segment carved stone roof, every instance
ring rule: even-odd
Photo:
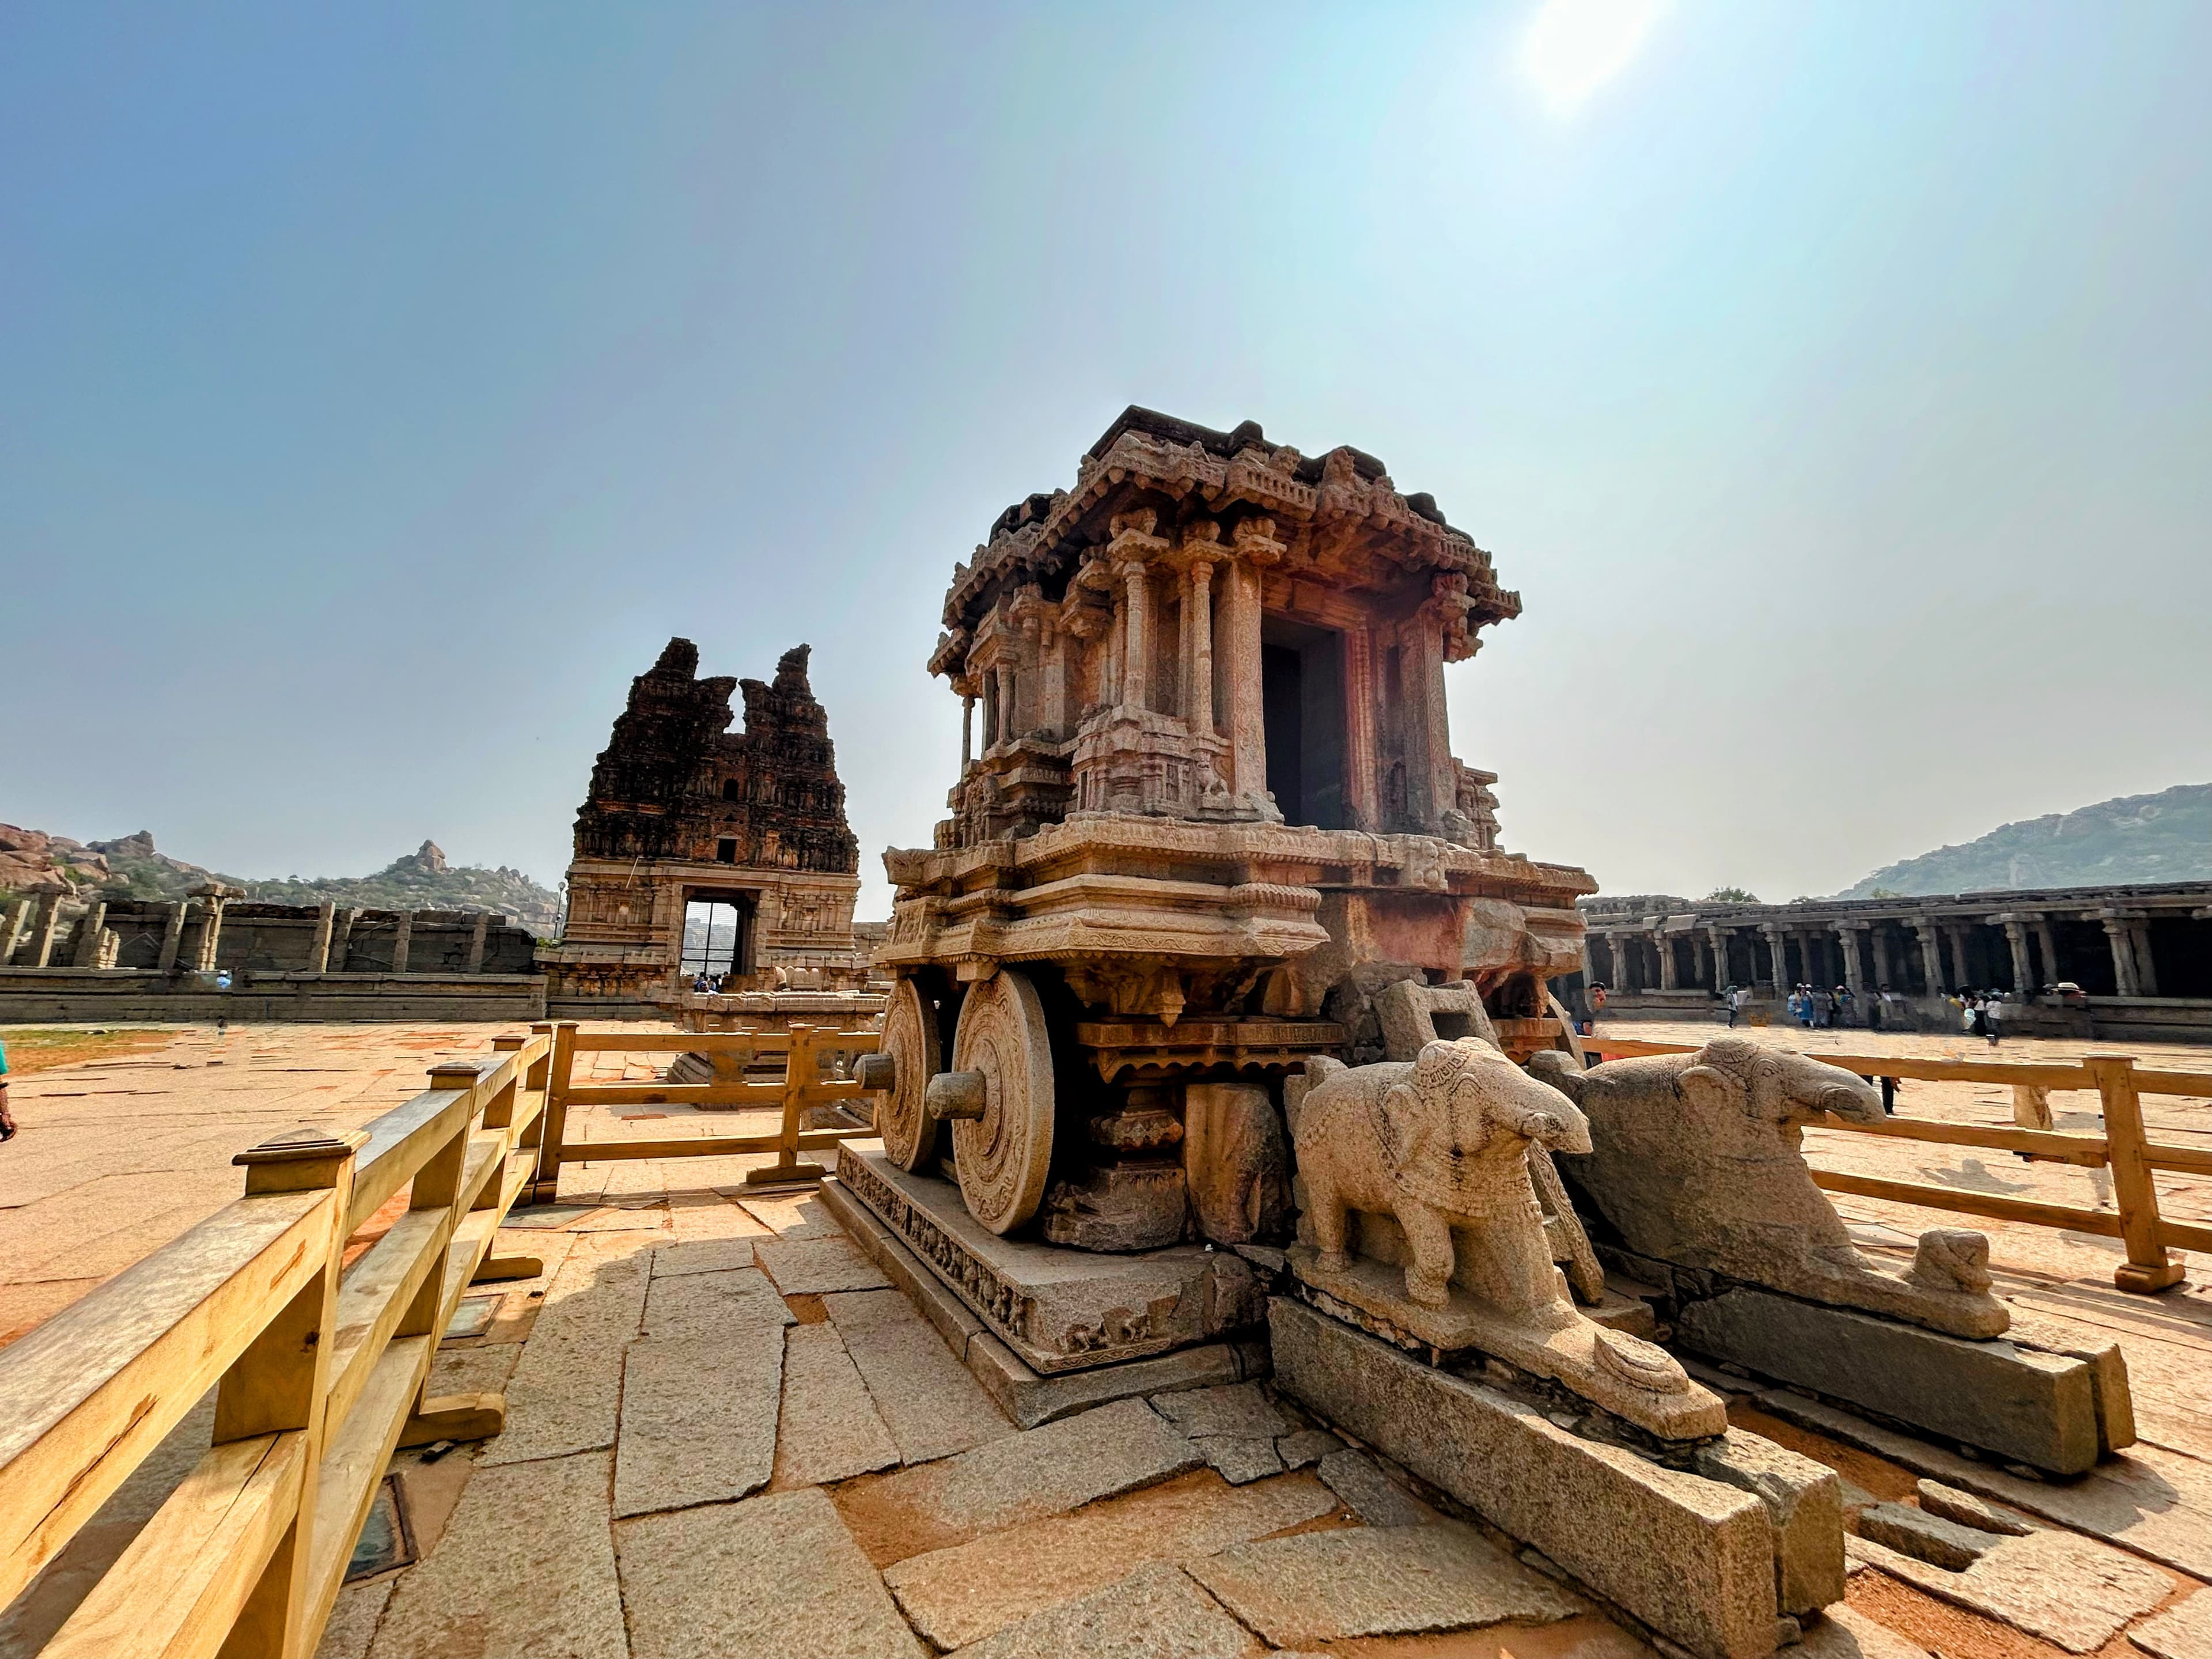
[[[1379,459],[1346,445],[1311,458],[1286,445],[1270,444],[1255,422],[1221,433],[1132,404],[1081,458],[1073,489],[1031,494],[1002,511],[971,561],[957,566],[942,617],[949,633],[930,665],[935,672],[951,672],[982,615],[1009,586],[1036,581],[1052,596],[1090,550],[1109,541],[1114,514],[1149,506],[1171,522],[1198,517],[1268,519],[1286,550],[1286,567],[1345,587],[1369,586],[1436,572],[1466,577],[1468,622],[1474,627],[1519,615],[1520,597],[1497,586],[1490,556],[1447,521],[1431,495],[1400,494]]]

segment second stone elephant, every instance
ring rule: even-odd
[[[1304,1097],[1293,1139],[1320,1267],[1338,1273],[1347,1266],[1348,1212],[1390,1214],[1402,1228],[1412,1255],[1404,1269],[1407,1297],[1427,1307],[1445,1306],[1455,1263],[1454,1231],[1474,1233],[1483,1248],[1474,1268],[1492,1304],[1504,1311],[1574,1318],[1563,1297],[1527,1164],[1531,1142],[1568,1152],[1587,1152],[1591,1143],[1583,1115],[1567,1097],[1529,1076],[1491,1044],[1472,1038],[1428,1042],[1414,1060],[1344,1067],[1328,1065]]]
[[[1937,1229],[1922,1235],[1914,1266],[1903,1275],[1885,1272],[1859,1253],[1826,1195],[1814,1183],[1801,1152],[1802,1127],[1828,1114],[1847,1120],[1881,1121],[1880,1094],[1855,1076],[1809,1057],[1741,1038],[1717,1038],[1693,1054],[1624,1059],[1583,1070],[1564,1054],[1536,1054],[1528,1069],[1583,1106],[1591,1129],[1589,1155],[1562,1159],[1560,1172],[1617,1240],[1637,1255],[1826,1304],[1876,1312],[1961,1337],[1990,1338],[2008,1329],[2009,1313],[1990,1292],[1986,1237],[1970,1230]]]

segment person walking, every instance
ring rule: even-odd
[[[1814,1012],[1814,1025],[1819,1029],[1832,1029],[1834,1024],[1834,1005],[1831,994],[1823,989],[1814,991],[1812,997]]]
[[[1726,1023],[1729,1029],[1734,1029],[1745,1001],[1746,994],[1742,987],[1730,984],[1727,991],[1725,998],[1727,1014]]]
[[[4,1042],[0,1040],[0,1143],[12,1139],[17,1132],[17,1126],[9,1108],[8,1086],[8,1069]]]
[[[1852,1015],[1856,1001],[1847,986],[1838,986],[1832,993],[1835,1012],[1835,1024],[1839,1027],[1850,1027],[1852,1023]]]
[[[2001,1025],[2005,1012],[2005,1002],[2002,994],[1993,994],[1986,1001],[1984,1010],[1984,1034],[1990,1046],[1994,1048],[1999,1045]]]

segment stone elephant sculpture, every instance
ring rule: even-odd
[[[1479,1234],[1483,1258],[1472,1265],[1492,1303],[1504,1311],[1540,1316],[1540,1322],[1577,1318],[1563,1295],[1527,1165],[1531,1143],[1571,1152],[1586,1152],[1591,1145],[1584,1116],[1567,1097],[1524,1073],[1497,1048],[1476,1038],[1429,1042],[1413,1061],[1322,1067],[1299,1111],[1293,1139],[1320,1267],[1332,1273],[1346,1269],[1348,1212],[1392,1215],[1406,1236],[1411,1255],[1404,1269],[1407,1296],[1418,1304],[1443,1306],[1456,1262],[1454,1229]]]
[[[1741,1038],[1717,1038],[1693,1054],[1616,1060],[1584,1071],[1561,1053],[1534,1055],[1528,1070],[1581,1105],[1590,1127],[1588,1152],[1560,1161],[1561,1174],[1631,1252],[1663,1262],[1716,1273],[1809,1300],[1880,1313],[1959,1336],[1987,1339],[2008,1328],[2009,1312],[1990,1292],[1986,1236],[1966,1230],[1938,1229],[1922,1234],[1914,1266],[1902,1275],[1882,1271],[1858,1252],[1826,1195],[1815,1185],[1801,1152],[1802,1127],[1827,1114],[1854,1121],[1881,1121],[1880,1092],[1837,1066]]]

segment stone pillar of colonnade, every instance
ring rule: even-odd
[[[1710,939],[1701,933],[1689,936],[1692,951],[1692,981],[1693,988],[1708,989],[1713,988],[1711,979],[1711,952]]]
[[[157,970],[167,974],[175,969],[180,954],[184,929],[190,905],[189,899],[167,902],[161,908],[164,913],[164,928],[157,957]]]
[[[1760,930],[1766,942],[1770,959],[1769,981],[1778,999],[1787,998],[1790,989],[1784,932],[1778,926],[1762,925]]]
[[[994,669],[998,715],[998,741],[1002,744],[1011,741],[1020,735],[1021,729],[1018,718],[1018,690],[1015,666],[1002,656]]]
[[[1125,560],[1119,568],[1124,582],[1122,664],[1121,704],[1133,710],[1148,708],[1149,627],[1150,597],[1147,565],[1140,557]]]
[[[477,975],[483,971],[487,946],[489,913],[479,910],[475,916],[464,971]]]
[[[1940,933],[1936,924],[1926,921],[1916,921],[1913,924],[1920,947],[1927,994],[1939,994],[1945,984],[1942,966]]]
[[[1212,580],[1215,562],[1208,557],[1193,557],[1188,567],[1187,595],[1182,611],[1186,645],[1183,655],[1188,676],[1183,698],[1185,717],[1194,736],[1207,737],[1213,735]]]
[[[2114,968],[2117,994],[2123,997],[2133,997],[2139,994],[2130,930],[2125,921],[2107,918],[2102,921],[2103,928],[2107,935]]]
[[[411,938],[415,913],[410,909],[397,912],[394,947],[390,971],[396,975],[408,973],[411,945]]]
[[[0,922],[0,968],[9,964],[28,927],[34,903],[27,897],[19,897],[8,909],[4,921]]]
[[[318,904],[316,922],[307,963],[308,971],[319,974],[327,971],[332,939],[336,907],[334,902],[325,901]]]
[[[1865,988],[1857,936],[1864,924],[1856,923],[1839,923],[1835,925],[1834,931],[1843,961],[1844,987],[1855,998],[1863,996]]]
[[[2002,925],[2009,949],[2014,994],[2024,995],[2033,994],[2034,985],[2028,949],[2027,926],[2021,920],[2016,918],[2005,921]]]
[[[196,947],[194,963],[195,972],[204,973],[212,972],[216,965],[221,932],[228,897],[220,895],[210,895],[204,899],[201,928]]]
[[[1281,560],[1285,544],[1273,538],[1273,520],[1260,516],[1240,521],[1234,532],[1234,556],[1225,566],[1216,652],[1225,656],[1224,675],[1231,744],[1231,787],[1240,804],[1260,805],[1267,799],[1261,649],[1262,605],[1261,571]]]
[[[105,901],[95,901],[89,905],[80,924],[70,965],[78,968],[93,968],[98,966],[106,905]]]
[[[962,776],[965,774],[973,759],[973,720],[975,701],[973,695],[963,695],[962,699],[961,753]]]
[[[331,948],[327,960],[326,972],[345,972],[350,948],[350,936],[362,913],[359,907],[352,907],[340,912],[336,919]]]
[[[1672,938],[1662,930],[1654,929],[1650,935],[1652,945],[1658,957],[1660,988],[1665,992],[1679,989],[1679,971]]]
[[[2041,982],[2055,985],[2063,977],[2059,969],[2056,935],[2048,916],[2038,915],[2033,921],[2043,968]]]
[[[64,891],[57,884],[54,888],[40,892],[31,925],[27,965],[33,968],[44,968],[50,965],[58,926],[59,912]]]
[[[2130,934],[2136,957],[2136,975],[2139,995],[2156,998],[2160,991],[2147,919],[2137,918],[2130,923]]]
[[[1729,957],[1728,929],[1716,925],[1708,927],[1707,934],[1713,965],[1713,988],[1717,991],[1725,989],[1732,978]]]
[[[1871,924],[1870,933],[1873,948],[1873,963],[1875,991],[1887,988],[1893,988],[1899,984],[1894,965],[1892,941],[1887,921],[1879,921]]]

